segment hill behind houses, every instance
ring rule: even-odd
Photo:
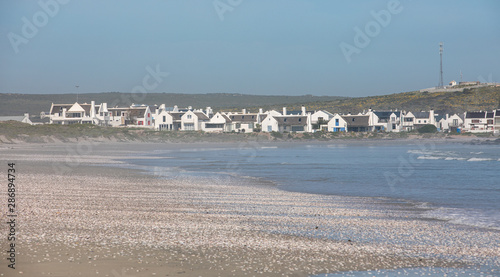
[[[438,113],[463,113],[464,111],[489,110],[500,108],[500,87],[494,86],[466,89],[462,91],[451,91],[430,93],[426,92],[408,92],[377,96],[351,98],[347,97],[306,95],[302,96],[272,96],[216,93],[212,94],[183,94],[161,93],[150,93],[143,95],[134,95],[130,93],[103,93],[81,94],[77,97],[80,103],[93,101],[97,103],[106,102],[111,106],[127,106],[133,103],[142,103],[150,105],[164,103],[168,106],[176,105],[183,107],[191,106],[195,108],[203,108],[209,106],[216,110],[235,111],[244,108],[255,111],[259,108],[280,110],[283,106],[287,106],[291,110],[299,110],[302,105],[306,106],[307,110],[324,110],[341,113],[357,113],[370,108],[377,110],[400,110],[417,111],[434,109]],[[37,117],[42,111],[48,112],[52,102],[69,104],[76,102],[76,94],[0,94],[0,116],[9,115],[21,115],[26,112]]]

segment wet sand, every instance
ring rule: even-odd
[[[0,261],[0,276],[305,276],[322,273],[351,270],[369,270],[427,266],[445,267],[478,264],[498,266],[500,254],[499,232],[450,225],[437,221],[425,221],[386,211],[369,209],[359,202],[339,197],[286,192],[264,183],[235,184],[231,178],[181,178],[165,180],[133,170],[106,166],[121,163],[115,160],[138,151],[150,151],[159,146],[144,144],[109,144],[89,145],[76,144],[63,146],[49,145],[21,145],[0,147],[1,172],[6,172],[8,162],[16,162],[16,175],[18,210],[16,270],[9,269],[5,258]],[[6,236],[2,235],[2,253],[7,246]],[[7,203],[7,195],[1,194],[0,203]],[[2,212],[2,223],[7,220],[6,213]],[[2,226],[3,233],[8,234],[7,226]]]

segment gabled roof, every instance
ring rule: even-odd
[[[82,107],[81,105],[76,102],[75,102],[72,107],[68,110],[66,111],[71,112],[85,112],[85,111]]]
[[[205,113],[199,112],[194,112],[194,113],[198,118],[200,120],[209,120],[209,117],[204,114]]]
[[[348,127],[365,127],[369,126],[369,116],[367,115],[347,115],[342,117],[346,122]]]
[[[412,113],[415,117],[416,118],[429,118],[430,112],[412,112]]]
[[[480,112],[466,112],[466,118],[486,118],[486,112],[482,111],[478,111]]]
[[[72,104],[52,104],[51,109],[49,113],[50,114],[61,113],[64,108],[67,109],[71,108],[74,105]]]
[[[253,114],[247,113],[249,114],[236,114],[228,115],[229,119],[234,122],[256,122],[258,117],[258,114],[251,113]]]
[[[176,120],[180,121],[182,116],[186,113],[184,112],[170,112],[169,114],[171,115],[174,121]]]
[[[147,106],[143,107],[134,107],[129,109],[128,112],[129,116],[132,117],[144,117],[145,113],[147,109]]]
[[[397,117],[401,117],[401,111],[374,111],[373,113],[380,119],[385,119],[389,120],[391,115],[394,113]]]
[[[283,125],[287,126],[294,125],[306,125],[307,123],[307,116],[273,116],[277,121],[279,125]]]

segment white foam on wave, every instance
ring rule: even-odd
[[[417,157],[417,159],[430,160],[436,160],[443,159],[443,157],[429,156],[421,156]]]
[[[466,161],[472,162],[485,161],[490,161],[493,159],[489,158],[478,158],[472,157],[474,158],[470,158]]]
[[[445,160],[467,160],[467,158],[459,157],[446,157]]]
[[[448,221],[449,223],[472,226],[477,227],[493,229],[500,230],[500,219],[498,212],[490,211],[490,212],[483,210],[475,209],[449,208],[441,207],[436,209],[430,210],[423,213],[423,216],[427,218],[433,218]]]

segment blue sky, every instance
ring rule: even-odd
[[[461,70],[464,81],[483,80],[500,82],[500,0],[460,1],[455,0],[431,1],[392,0],[350,1],[314,0],[150,0],[141,1],[121,0],[100,1],[52,0],[29,1],[0,1],[0,93],[75,93],[78,88],[79,93],[108,92],[112,91],[129,92],[141,85],[152,69],[164,72],[161,78],[148,78],[147,92],[190,93],[234,93],[276,95],[299,95],[364,96],[394,93],[436,86],[439,81],[439,41],[444,42],[444,81],[459,80]],[[344,55],[341,45],[349,45],[351,53]],[[362,35],[357,34],[355,27],[362,31]],[[380,15],[378,20],[374,17],[374,13]],[[370,40],[360,40],[364,35]]]

